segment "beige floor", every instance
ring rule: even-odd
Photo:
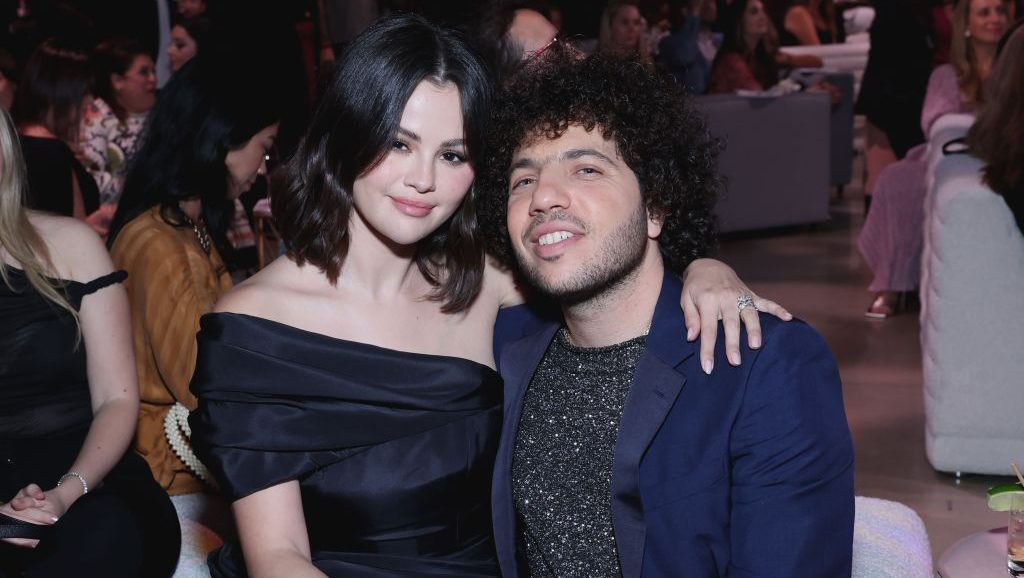
[[[722,243],[721,254],[759,294],[775,299],[820,330],[837,358],[843,382],[847,413],[856,449],[856,494],[899,501],[915,509],[926,524],[935,560],[948,547],[970,533],[1006,524],[1006,514],[989,511],[985,505],[984,492],[991,485],[1009,482],[1010,478],[964,475],[959,482],[953,475],[934,472],[925,456],[922,382],[918,319],[916,313],[881,321],[870,321],[862,316],[870,298],[865,289],[871,277],[856,248],[856,237],[863,222],[862,198],[855,183],[843,202],[834,202],[831,223],[788,233],[729,240]]]

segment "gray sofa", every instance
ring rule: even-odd
[[[708,95],[695,98],[696,105],[706,116],[710,132],[723,141],[725,148],[720,159],[720,169],[726,180],[726,192],[716,207],[723,233],[822,222],[829,219],[830,173],[830,100],[827,94],[809,92],[777,96]]]
[[[1024,280],[1024,240],[1004,200],[980,182],[981,161],[963,154],[945,156],[940,153],[942,144],[966,132],[970,117],[944,117],[932,127],[929,150],[930,187],[925,206],[926,215],[921,290],[921,330],[926,420],[926,450],[929,461],[938,471],[1011,475],[1010,462],[1024,458],[1024,357],[1020,353],[1019,327],[1024,326],[1024,311],[1020,298]]]

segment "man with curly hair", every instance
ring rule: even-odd
[[[822,338],[807,324],[762,317],[763,345],[743,352],[754,361],[737,368],[724,362],[725,346],[721,339],[714,350],[722,368],[710,376],[701,369],[695,345],[679,339],[685,323],[676,301],[682,284],[675,273],[706,252],[715,239],[712,211],[720,183],[716,170],[716,147],[702,121],[670,79],[657,77],[637,62],[601,56],[580,60],[553,54],[513,79],[493,111],[489,152],[477,181],[482,223],[493,243],[492,252],[517,269],[531,285],[559,302],[564,320],[506,347],[500,366],[506,383],[505,420],[494,475],[493,510],[497,551],[503,576],[583,577],[850,576],[853,530],[853,452],[836,364]],[[737,304],[746,316],[758,313],[743,296]]]

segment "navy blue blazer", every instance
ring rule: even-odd
[[[705,375],[699,365],[698,344],[685,342],[685,325],[679,302],[682,284],[674,274],[666,274],[647,342],[624,407],[614,457],[611,488],[613,524],[623,578],[776,576],[781,578],[850,577],[854,514],[853,481],[853,448],[844,410],[840,379],[834,359],[820,335],[802,321],[781,322],[767,314],[760,317],[764,342],[760,350],[743,349],[741,367],[728,365],[720,326],[713,375]],[[526,575],[511,488],[511,465],[525,391],[558,326],[550,323],[540,332],[507,345],[500,364],[505,384],[504,425],[494,473],[492,502],[496,544],[503,577]]]

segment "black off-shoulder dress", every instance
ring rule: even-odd
[[[465,359],[403,352],[330,337],[260,318],[220,312],[203,316],[199,335],[197,365],[191,386],[200,403],[190,419],[193,446],[233,501],[290,479],[299,481],[314,566],[332,577],[360,578],[461,576],[494,578],[497,574],[490,518],[490,483],[502,412],[502,385],[499,375],[490,368]],[[210,555],[213,576],[245,576],[239,545],[229,544]]]

